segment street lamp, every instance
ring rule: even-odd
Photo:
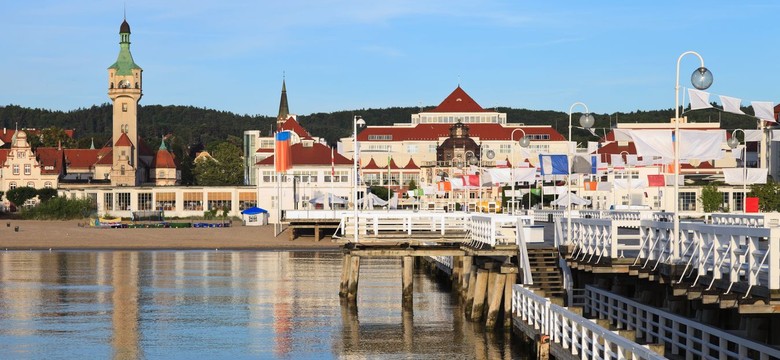
[[[631,210],[632,201],[631,197],[632,189],[632,182],[631,184],[632,177],[631,170],[628,158],[629,152],[624,150],[620,152],[621,158],[625,153],[625,167],[624,174],[628,174],[627,187],[628,187],[627,191],[627,195],[628,201],[627,200],[628,209]]]
[[[358,127],[363,127],[367,123],[358,115],[353,116],[353,196],[354,226],[354,233],[353,237],[354,243],[358,243],[358,226],[357,187],[359,179],[358,172],[358,159],[359,155],[357,135],[357,131]]]
[[[515,168],[518,166],[515,162],[515,154],[516,154],[513,148],[512,154],[512,169],[511,173],[512,179],[511,178],[512,186],[512,204],[511,208],[512,210],[512,214],[514,214],[516,209],[515,194],[515,185],[516,181],[515,174]],[[524,130],[520,128],[517,128],[512,131],[510,136],[512,148],[515,146],[514,135],[515,131],[522,131],[523,136],[518,142],[520,146],[524,148],[530,146],[530,140],[527,136]],[[530,198],[530,191],[529,193],[529,200]]]
[[[567,233],[566,242],[571,241],[571,205],[572,201],[571,184],[571,155],[573,150],[571,145],[572,137],[572,112],[575,106],[580,105],[585,108],[585,113],[582,114],[579,120],[581,127],[585,129],[592,127],[595,122],[594,118],[590,113],[587,105],[581,102],[576,102],[570,106],[569,113],[568,139],[569,143],[567,149],[567,165],[568,163],[567,176]],[[576,141],[574,145],[576,151]]]
[[[679,147],[681,140],[679,125],[680,120],[679,107],[679,93],[680,63],[682,58],[686,55],[691,54],[697,56],[700,61],[700,67],[695,70],[691,76],[691,82],[694,87],[699,90],[706,90],[713,84],[713,75],[704,65],[704,60],[697,52],[691,51],[686,51],[677,58],[676,68],[675,101],[674,138],[674,201],[674,205],[673,230],[671,255],[674,260],[678,259],[679,255],[679,249],[676,245],[679,240],[680,215],[679,212],[679,192],[680,158]]]
[[[743,212],[747,213],[746,212],[746,202],[747,192],[746,188],[747,178],[747,171],[746,167],[747,161],[747,148],[745,143],[743,150],[742,163],[743,161],[743,175],[742,180],[743,184],[743,200],[742,198],[743,206]],[[743,137],[745,137],[745,132],[742,128],[733,130],[731,138],[727,142],[727,143],[731,149],[737,148],[740,144],[739,140],[735,137],[738,130],[743,132]]]

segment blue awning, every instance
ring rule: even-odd
[[[255,215],[264,213],[268,213],[268,211],[264,209],[257,207],[253,207],[245,209],[241,212],[242,214],[251,215]]]

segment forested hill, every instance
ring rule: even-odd
[[[172,134],[183,144],[206,144],[228,140],[239,141],[245,130],[260,130],[265,134],[270,133],[275,123],[275,117],[263,116],[238,115],[231,112],[184,106],[145,105],[140,107],[139,120],[140,132],[150,144],[159,144],[160,136]],[[22,127],[29,128],[39,128],[56,127],[64,129],[74,129],[80,144],[90,144],[83,139],[93,139],[98,147],[110,139],[112,112],[111,104],[106,104],[64,112],[26,108],[14,105],[0,106],[0,123],[6,128]],[[412,114],[420,112],[420,107],[395,107],[382,109],[365,109],[312,114],[298,117],[299,122],[313,135],[326,138],[333,145],[339,138],[349,136],[354,115],[361,115],[369,125],[390,125],[394,123],[408,123]],[[508,122],[532,125],[545,124],[553,125],[561,134],[567,134],[568,114],[562,112],[504,108],[498,107],[495,111],[507,113]],[[667,122],[673,115],[673,109],[608,114],[594,114],[597,128],[608,128],[617,121],[621,123]],[[718,121],[720,116],[721,127],[725,129],[743,128],[754,129],[757,123],[754,118],[709,110],[699,110],[686,114],[691,122]],[[575,131],[575,138],[594,140],[587,132]],[[578,114],[573,119],[574,126],[578,126]],[[752,113],[752,109],[744,108],[745,113]],[[433,107],[426,107],[422,110],[428,110]],[[597,135],[603,135],[600,129]]]

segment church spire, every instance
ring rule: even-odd
[[[277,118],[277,128],[280,128],[284,122],[288,119],[290,114],[289,111],[286,88],[286,81],[283,75],[283,81],[279,108],[279,112]]]

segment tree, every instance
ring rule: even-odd
[[[755,184],[750,186],[750,191],[748,196],[757,197],[760,199],[759,206],[761,212],[765,212],[780,211],[780,184],[770,180],[765,184]]]
[[[41,189],[38,189],[37,192],[38,196],[41,201],[42,202],[46,202],[54,198],[58,197],[58,193],[56,189],[50,188],[45,188]]]
[[[416,190],[418,188],[416,183],[413,179],[409,181],[407,185],[407,189],[411,191],[414,190]]]
[[[701,195],[699,199],[702,204],[704,212],[709,213],[727,210],[722,208],[723,199],[723,195],[718,190],[718,184],[714,181],[703,186],[702,189]]]
[[[21,206],[28,200],[34,198],[37,194],[37,189],[30,187],[16,187],[18,188],[8,190],[6,194],[6,198],[17,207]]]
[[[67,135],[64,129],[56,127],[49,127],[41,130],[40,137],[40,146],[47,147],[57,147],[60,145],[65,148],[71,148],[75,147],[76,143],[74,139]]]
[[[243,176],[244,172],[243,168],[242,153],[240,148],[228,142],[222,142],[214,145],[211,153],[211,157],[198,162],[194,165],[193,174],[197,185],[208,186],[216,186],[239,185],[243,184]]]

